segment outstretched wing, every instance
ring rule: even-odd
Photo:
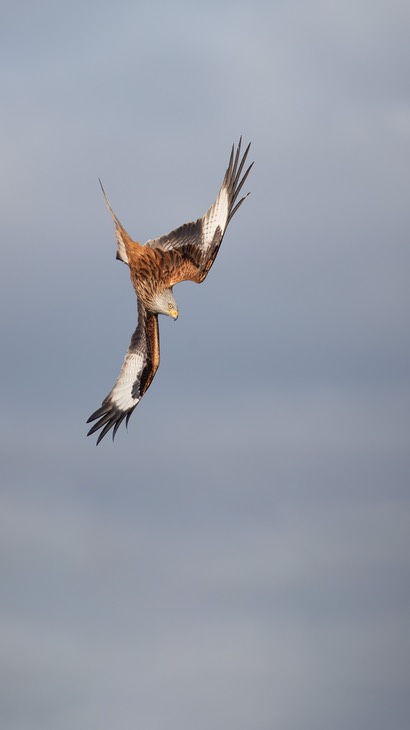
[[[203,217],[194,222],[187,223],[167,234],[155,239],[147,241],[146,245],[169,253],[169,278],[167,285],[172,286],[181,281],[190,280],[200,283],[205,279],[216,257],[226,229],[233,216],[249,193],[236,202],[245,181],[252,167],[253,163],[242,173],[250,147],[250,143],[240,159],[241,138],[236,150],[232,147],[229,163],[223,181],[221,188],[215,201]]]
[[[126,419],[126,426],[133,411],[150,385],[158,368],[160,359],[159,342],[158,315],[149,312],[138,299],[138,325],[134,332],[118,378],[114,387],[102,403],[101,407],[90,416],[87,423],[97,420],[86,435],[90,435],[101,429],[96,445],[113,427],[113,440],[118,429],[123,420]]]

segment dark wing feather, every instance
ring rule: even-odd
[[[126,418],[126,425],[132,413],[151,383],[158,367],[160,358],[159,349],[159,339],[158,316],[150,312],[138,300],[138,325],[134,332],[118,378],[114,387],[102,403],[101,407],[90,416],[86,423],[97,421],[86,435],[90,435],[101,429],[97,443],[113,428],[113,440],[121,423]]]
[[[158,248],[175,255],[169,259],[177,263],[167,284],[171,286],[183,280],[192,280],[199,283],[204,280],[214,261],[222,241],[226,229],[231,219],[247,196],[246,195],[236,202],[243,185],[252,167],[253,163],[243,172],[250,146],[250,143],[240,159],[241,138],[236,150],[232,147],[230,158],[221,188],[215,201],[202,218],[194,222],[187,223],[165,235],[153,240],[149,240],[146,244],[152,248]]]

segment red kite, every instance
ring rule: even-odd
[[[160,359],[158,314],[166,314],[177,320],[178,310],[172,289],[174,285],[186,280],[203,283],[216,257],[226,229],[231,219],[249,193],[236,202],[237,198],[250,171],[253,163],[243,172],[250,144],[240,158],[241,139],[236,150],[232,147],[229,163],[219,192],[215,201],[203,217],[193,222],[187,223],[167,234],[142,244],[131,239],[112,210],[100,181],[105,199],[114,222],[117,244],[117,258],[129,266],[131,279],[138,300],[138,325],[134,332],[116,384],[97,410],[90,417],[87,422],[97,421],[89,431],[88,436],[101,429],[97,443],[113,428],[113,440],[121,423],[126,418],[126,425],[133,411],[150,385],[158,368]]]

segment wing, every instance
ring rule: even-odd
[[[223,181],[221,188],[215,201],[202,218],[194,222],[187,223],[167,234],[155,239],[147,241],[146,245],[154,249],[158,248],[165,252],[170,252],[170,275],[167,285],[171,286],[183,280],[192,280],[199,283],[205,279],[216,257],[226,229],[233,216],[249,193],[236,202],[245,181],[252,167],[253,163],[242,173],[250,147],[250,143],[240,159],[241,143],[241,138],[236,150],[232,147],[229,163]]]
[[[86,435],[90,435],[101,429],[96,445],[113,427],[113,440],[120,425],[125,418],[127,424],[133,411],[150,385],[158,368],[160,359],[159,342],[158,316],[148,311],[138,300],[138,325],[134,332],[118,378],[114,387],[102,403],[101,407],[90,416],[87,423],[97,420]]]

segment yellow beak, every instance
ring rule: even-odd
[[[169,315],[174,319],[174,321],[178,319],[178,314],[179,314],[177,309],[172,309],[169,311]]]

